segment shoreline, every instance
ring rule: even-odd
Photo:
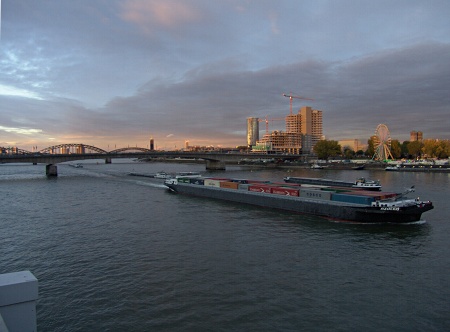
[[[246,163],[227,162],[226,165],[243,167],[248,168],[273,169],[311,169],[312,163],[287,163],[265,162],[259,161],[261,162],[244,162]],[[371,162],[364,164],[364,168],[360,169],[354,169],[363,164],[354,162],[346,163],[329,162],[318,164],[324,168],[320,169],[316,169],[317,171],[328,170],[348,170],[352,171],[369,170],[385,170],[386,168],[389,164],[377,162]],[[436,173],[440,172],[443,173],[450,173],[450,168],[422,167],[412,168],[414,167],[403,168],[402,167],[392,170],[386,170],[392,172],[413,172]],[[204,164],[206,161],[199,159],[184,159],[162,158],[151,159],[139,160],[139,162],[147,162],[151,163],[156,162],[168,163],[199,164]]]

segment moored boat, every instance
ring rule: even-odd
[[[319,163],[315,163],[313,164],[312,164],[310,168],[313,169],[323,169],[324,167],[324,166],[317,164]]]
[[[338,180],[318,178],[293,177],[292,177],[285,177],[284,181],[288,183],[306,184],[310,185],[329,186],[347,187],[368,190],[373,191],[377,191],[381,190],[382,186],[378,180],[373,180],[362,178],[358,178],[355,182],[350,182]]]
[[[154,178],[162,179],[166,179],[172,177],[170,174],[162,171],[161,172],[157,172],[154,176]]]
[[[198,172],[178,172],[175,177],[178,178],[196,178],[201,177],[201,174]]]
[[[207,178],[180,178],[166,179],[165,184],[171,191],[182,194],[242,203],[305,214],[309,214],[337,220],[365,223],[403,223],[419,221],[423,212],[433,209],[433,204],[429,201],[422,201],[418,199],[407,199],[405,195],[415,190],[412,188],[402,194],[382,192],[364,191],[348,188],[328,186],[315,187],[296,184],[278,183],[270,183],[266,181]]]
[[[75,164],[68,164],[72,167],[77,168],[83,168],[83,165],[79,163]]]
[[[388,166],[384,169],[387,171],[393,171],[416,172],[450,172],[450,165],[443,163],[431,163],[416,162],[412,163],[402,163]]]

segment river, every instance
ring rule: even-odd
[[[58,165],[58,178],[45,178],[45,165],[0,165],[0,273],[29,270],[39,279],[39,298],[37,302],[38,331],[406,331],[450,331],[450,203],[450,173],[407,173],[366,170],[361,171],[293,169],[272,170],[229,166],[226,171],[206,172],[204,164],[142,163],[126,160],[113,160],[113,164],[106,165],[101,161],[83,161],[83,168],[73,168],[66,164]],[[172,194],[157,180],[142,177],[128,176],[128,172],[153,173],[163,170],[167,172],[184,171],[200,171],[206,175],[281,181],[284,176],[315,176],[353,181],[360,176],[380,180],[385,191],[400,191],[414,184],[419,198],[433,201],[435,208],[422,216],[422,221],[407,225],[365,225],[334,222],[320,218],[207,199]]]

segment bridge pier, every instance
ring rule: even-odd
[[[209,170],[226,170],[225,163],[221,161],[215,160],[206,160],[206,169]]]
[[[105,164],[111,164],[112,162],[112,158],[110,157],[106,157],[105,160]]]
[[[48,177],[53,176],[57,176],[57,165],[53,164],[50,164],[46,165],[46,174]]]

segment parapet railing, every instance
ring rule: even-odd
[[[0,274],[0,332],[33,331],[37,331],[36,312],[36,301],[38,297],[38,281],[34,275],[29,271],[22,271],[12,273]]]

